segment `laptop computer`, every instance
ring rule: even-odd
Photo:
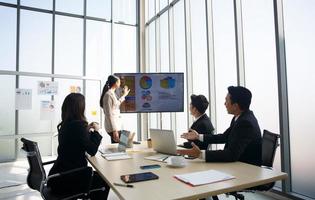
[[[117,149],[116,147],[114,148],[100,148],[99,151],[103,154],[124,153],[126,152],[126,149],[128,145],[130,132],[128,131],[122,130],[121,132],[120,139]]]
[[[144,158],[151,160],[166,162],[168,157],[170,157],[170,155],[177,155],[176,150],[177,149],[174,134],[172,130],[171,130],[151,129],[150,130],[150,134],[152,142],[152,146],[155,151],[159,153],[157,154],[152,156],[146,157]]]

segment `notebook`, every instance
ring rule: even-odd
[[[106,154],[102,154],[102,157],[106,158],[105,159],[110,161],[115,160],[131,159],[132,157],[127,154],[128,153],[122,152],[116,152],[118,153]]]
[[[202,171],[184,174],[178,175],[174,175],[175,178],[183,182],[192,186],[197,186],[207,184],[234,179],[235,177],[229,174],[224,173],[216,170],[208,170],[206,171]]]

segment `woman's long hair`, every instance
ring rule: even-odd
[[[103,88],[102,93],[100,100],[100,107],[104,108],[103,107],[103,98],[106,93],[119,79],[118,77],[114,75],[110,75],[107,80],[106,83]]]
[[[83,121],[87,123],[86,118],[84,114],[85,110],[85,98],[82,94],[78,93],[72,93],[68,95],[67,96],[62,105],[62,110],[61,117],[62,121],[59,123],[57,127],[58,131],[60,130],[61,126],[68,122],[75,120],[79,120]]]

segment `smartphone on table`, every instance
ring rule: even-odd
[[[161,166],[157,164],[154,164],[150,165],[146,165],[140,166],[140,168],[146,170],[147,169],[151,169],[160,168]]]
[[[146,173],[141,173],[131,174],[123,175],[121,176],[121,180],[125,182],[126,183],[132,183],[136,182],[152,180],[160,178],[157,175],[151,172],[144,172]]]

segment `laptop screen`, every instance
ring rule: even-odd
[[[128,131],[126,131],[122,130],[121,132],[119,145],[118,146],[118,151],[125,151],[128,144],[128,140],[130,132]]]

